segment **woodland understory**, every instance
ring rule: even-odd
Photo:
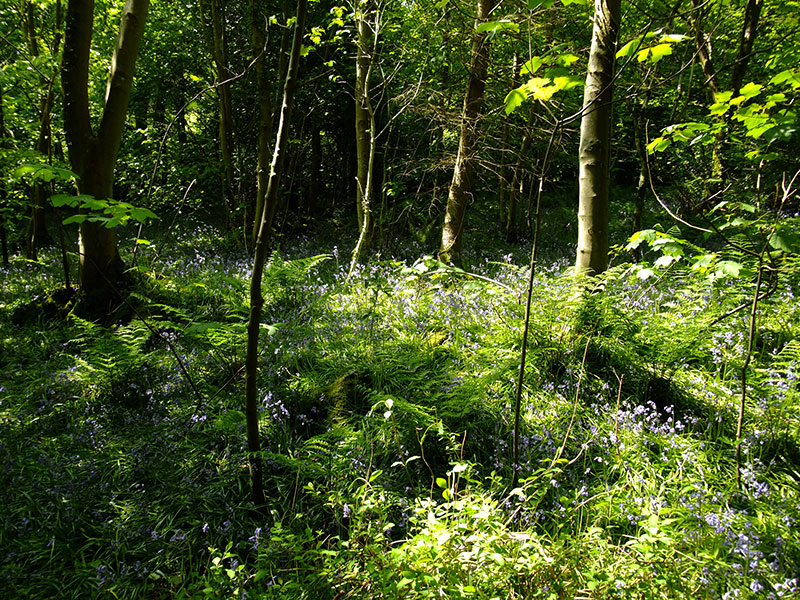
[[[265,271],[265,306],[261,337],[259,407],[266,504],[257,510],[249,500],[242,380],[250,257],[239,241],[210,226],[166,229],[132,260],[137,283],[119,322],[107,327],[64,312],[51,296],[62,275],[55,249],[34,263],[17,256],[2,270],[1,441],[2,586],[7,597],[232,598],[664,598],[792,597],[798,592],[800,457],[798,270],[780,275],[771,294],[759,301],[757,333],[749,368],[740,479],[737,486],[736,425],[748,335],[748,307],[754,284],[751,276],[699,276],[681,265],[644,279],[622,249],[607,273],[589,284],[590,295],[577,295],[564,240],[576,234],[566,205],[548,212],[533,292],[526,373],[523,385],[518,487],[511,489],[514,412],[530,242],[492,248],[478,227],[467,234],[482,251],[469,254],[470,271],[456,271],[430,257],[418,241],[390,240],[382,258],[360,266],[352,277],[340,256],[341,230],[323,230],[282,238]]]
[[[0,0],[0,597],[12,599],[529,599],[800,598],[800,243],[800,3],[795,0],[467,0]]]

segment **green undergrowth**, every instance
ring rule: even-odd
[[[565,273],[564,262],[540,268],[535,280],[521,410],[519,486],[511,489],[513,428],[527,269],[506,255],[491,257],[465,271],[444,268],[431,258],[370,262],[348,280],[336,253],[320,254],[302,240],[273,254],[265,274],[259,389],[266,507],[249,504],[243,378],[250,259],[233,244],[221,253],[211,232],[173,236],[141,250],[132,264],[137,286],[127,299],[128,317],[111,326],[23,310],[58,286],[57,261],[16,262],[4,269],[0,305],[0,548],[0,584],[9,598],[706,598],[791,597],[797,594],[800,558],[800,402],[797,379],[800,350],[797,274],[781,272],[773,293],[759,302],[755,350],[748,371],[743,439],[735,439],[749,312],[735,308],[752,296],[752,276],[704,277],[679,265],[649,280],[625,263],[583,288]],[[741,483],[737,484],[736,443],[742,446]]]

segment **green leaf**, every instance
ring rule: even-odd
[[[530,10],[534,10],[537,8],[541,7],[546,9],[551,8],[554,4],[556,0],[528,0],[528,6]]]
[[[435,481],[436,485],[441,488],[447,488],[447,482],[444,478],[440,477],[437,477]]]
[[[750,82],[743,87],[739,90],[740,95],[747,99],[751,98],[759,94],[763,88],[763,85]]]
[[[616,54],[616,58],[624,58],[628,56],[633,53],[634,49],[638,46],[640,42],[640,38],[636,38],[623,46]]]
[[[772,84],[780,84],[784,83],[788,84],[795,89],[800,88],[800,69],[788,69],[779,73],[772,78],[769,83]]]
[[[527,94],[523,92],[525,86],[512,90],[509,92],[505,99],[505,114],[509,115],[517,108],[518,108],[527,97]]]
[[[141,223],[145,223],[147,219],[158,219],[157,215],[153,212],[148,209],[140,207],[132,207],[130,210],[130,216],[136,221]]]
[[[81,196],[77,196],[62,194],[56,194],[51,196],[50,197],[50,201],[53,206],[58,208],[64,206],[77,207],[81,200]]]
[[[716,254],[705,254],[694,259],[694,263],[692,265],[692,270],[696,270],[702,273],[706,272],[716,259]]]
[[[796,232],[792,231],[787,228],[782,228],[782,230],[773,232],[769,239],[769,243],[772,248],[789,253],[796,254],[800,254],[800,235]]]
[[[651,59],[652,63],[656,63],[666,56],[670,56],[673,52],[672,45],[668,43],[663,43],[652,47],[650,50],[651,54]]]
[[[128,215],[120,214],[116,214],[107,221],[106,220],[105,227],[108,228],[112,228],[121,225],[125,224],[129,219]]]
[[[674,256],[669,254],[665,254],[660,257],[656,260],[654,264],[658,267],[663,268],[669,267],[672,263],[677,261],[679,259]]]
[[[724,260],[717,263],[716,270],[717,276],[724,277],[738,277],[742,271],[743,267],[742,264],[736,261]]]
[[[109,206],[109,201],[102,199],[96,199],[91,196],[86,196],[83,200],[81,207],[82,209],[93,210],[103,210]]]
[[[81,223],[88,219],[88,215],[84,214],[78,214],[67,218],[62,223],[66,225],[74,223]]]
[[[570,66],[575,62],[580,60],[580,57],[572,53],[565,53],[557,56],[556,58],[556,62],[566,67]]]
[[[519,25],[510,21],[504,20],[498,21],[490,21],[482,23],[477,27],[477,33],[489,33],[493,35],[500,31],[509,30],[516,32],[519,32]]]
[[[672,143],[672,137],[658,137],[647,144],[647,150],[649,154],[653,154],[657,152],[661,152],[667,149]]]
[[[672,43],[678,43],[683,41],[689,39],[689,36],[682,34],[665,34],[660,38],[660,42],[665,43],[665,42]]]
[[[534,74],[545,62],[545,60],[538,56],[534,56],[523,65],[520,70],[520,75]]]

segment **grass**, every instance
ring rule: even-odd
[[[34,264],[18,259],[2,271],[0,371],[0,584],[9,598],[708,598],[791,597],[797,594],[800,566],[800,401],[797,383],[800,323],[797,274],[783,274],[776,292],[759,305],[758,338],[749,377],[741,490],[736,485],[736,420],[747,320],[744,312],[713,322],[751,293],[748,277],[709,280],[679,266],[644,282],[620,259],[599,284],[601,291],[578,301],[554,240],[545,239],[547,261],[536,276],[523,403],[519,488],[510,490],[513,411],[527,270],[525,249],[503,248],[472,257],[474,277],[443,270],[418,249],[361,266],[353,279],[345,279],[346,256],[310,238],[286,239],[267,267],[260,365],[261,426],[268,505],[261,513],[248,504],[242,377],[250,259],[234,242],[221,249],[216,230],[177,231],[138,252],[138,288],[130,300],[141,316],[106,328],[77,318],[57,319],[19,309],[59,285],[56,255]]]

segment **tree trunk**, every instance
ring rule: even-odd
[[[704,21],[708,11],[706,3],[699,0],[691,0],[693,12],[693,27],[697,54],[704,76],[710,102],[717,102],[717,97],[723,90],[723,85],[713,62],[713,48],[710,36],[704,29]],[[748,0],[745,10],[738,52],[731,79],[731,87],[734,97],[739,93],[753,49],[763,0]],[[711,177],[713,182],[708,191],[709,195],[721,189],[725,176],[723,149],[726,137],[725,126],[726,116],[722,114],[720,128],[712,147],[712,166]]]
[[[315,121],[312,126],[311,138],[310,174],[307,190],[306,208],[306,213],[309,218],[313,218],[317,216],[317,207],[318,199],[323,192],[324,186],[322,180],[322,157],[321,130],[319,124]]]
[[[500,221],[501,225],[506,228],[506,236],[508,239],[509,207],[510,199],[512,183],[509,177],[510,165],[506,155],[511,153],[508,148],[509,130],[509,119],[506,117],[503,124],[499,174],[498,204]],[[519,87],[520,69],[519,53],[514,51],[512,67],[512,76],[510,84],[510,90]],[[510,176],[513,179],[515,173]]]
[[[531,102],[526,127],[524,133],[523,140],[518,153],[517,160],[513,173],[512,183],[509,193],[507,211],[507,219],[505,223],[506,240],[510,243],[516,243],[518,236],[518,213],[520,204],[519,200],[522,194],[526,171],[525,166],[525,161],[533,140],[533,124],[536,117],[536,102]]]
[[[250,312],[247,331],[248,335],[246,362],[246,413],[251,491],[251,497],[254,503],[259,505],[264,503],[262,463],[259,455],[260,449],[259,431],[257,375],[258,363],[258,341],[262,308],[264,302],[261,288],[263,272],[271,236],[272,224],[277,204],[279,185],[285,157],[294,94],[297,86],[297,75],[307,7],[307,0],[298,0],[292,48],[286,77],[275,145],[271,165],[264,208],[259,222],[254,252],[254,262],[250,290]]]
[[[271,93],[269,82],[266,77],[265,67],[266,37],[264,27],[263,18],[258,8],[260,3],[250,0],[252,50],[255,62],[255,67],[258,95],[257,100],[259,108],[258,143],[258,153],[256,179],[256,196],[253,211],[254,217],[253,230],[251,235],[252,243],[256,241],[261,220],[269,180],[270,140],[272,133],[272,112]]]
[[[439,259],[460,267],[462,261],[461,254],[464,220],[468,200],[472,193],[472,179],[479,127],[479,118],[481,113],[488,66],[489,50],[489,39],[487,33],[477,33],[477,27],[488,19],[492,6],[491,0],[478,0],[476,26],[471,55],[471,62],[461,121],[459,145],[452,180],[450,185],[439,254]]]
[[[62,64],[62,84],[64,92],[64,114],[65,130],[72,170],[79,176],[78,186],[80,193],[103,199],[111,197],[114,169],[121,141],[132,84],[135,63],[149,6],[149,0],[126,0],[117,41],[112,58],[101,122],[96,135],[91,126],[88,86],[89,61],[94,13],[94,0],[70,0],[67,10],[65,42]],[[80,226],[79,252],[80,264],[80,288],[87,294],[91,294],[99,301],[110,298],[123,275],[123,266],[116,247],[115,230],[94,222],[84,221]]]
[[[754,44],[758,28],[761,10],[763,5],[763,0],[748,0],[744,15],[742,32],[740,37],[740,41],[737,59],[733,70],[731,87],[734,97],[738,95],[743,83],[749,61],[752,54]]]
[[[643,106],[636,101],[635,102],[632,113],[633,117],[634,137],[635,148],[639,164],[639,174],[637,184],[637,192],[633,208],[631,234],[642,230],[642,224],[645,205],[645,200],[647,192],[647,161],[645,139],[645,125],[642,121]],[[632,255],[634,260],[638,261],[640,257],[639,249],[632,249]]]
[[[222,162],[223,176],[223,195],[227,224],[230,228],[233,221],[234,202],[233,195],[234,171],[232,141],[233,122],[230,83],[230,75],[227,64],[227,46],[225,22],[225,0],[211,0],[211,24],[212,34],[209,42],[215,69],[215,87],[218,98],[218,114],[219,122],[218,126],[220,157]],[[204,1],[200,0],[199,6],[204,33],[206,21]]]
[[[579,274],[599,274],[606,270],[608,263],[609,196],[611,120],[613,104],[613,82],[620,18],[620,0],[595,0],[593,33],[585,88],[579,150],[579,176],[578,243],[575,271]]]
[[[356,203],[358,223],[360,235],[352,256],[350,273],[369,244],[373,234],[374,222],[372,209],[373,187],[373,176],[376,140],[375,117],[370,98],[370,78],[377,41],[380,14],[370,0],[363,0],[356,12],[356,17],[358,32],[356,66],[355,99],[355,135],[357,168],[356,179]],[[370,17],[374,17],[374,24],[369,22]]]
[[[6,267],[9,263],[7,236],[4,219],[0,211],[0,253],[2,253],[2,264]],[[2,81],[0,81],[0,141],[6,137],[6,130],[5,126]],[[0,198],[3,200],[0,204],[0,208],[2,208],[7,198],[4,184],[0,183]]]
[[[34,182],[30,189],[30,198],[32,211],[26,234],[26,253],[28,258],[33,260],[37,259],[37,248],[53,241],[46,228],[45,213],[49,192],[46,185],[40,182]],[[41,84],[45,91],[39,102],[39,119],[40,123],[39,132],[35,148],[44,157],[51,160],[51,121],[52,111],[55,99],[54,88],[56,73],[49,78],[41,77]],[[39,57],[39,43],[36,37],[36,16],[34,4],[26,0],[24,14],[23,27],[29,50],[32,57]],[[52,47],[50,51],[53,56],[58,54],[60,45],[61,11],[61,4],[57,1],[56,8],[56,19]]]

